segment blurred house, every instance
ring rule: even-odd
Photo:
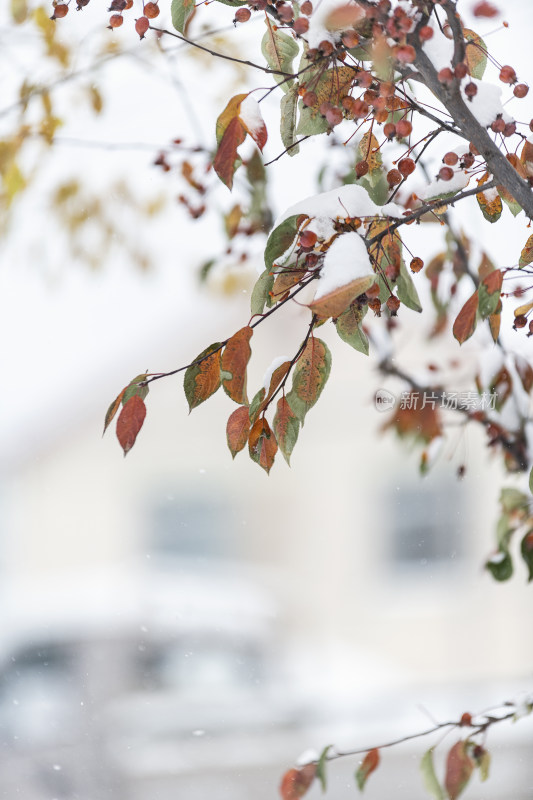
[[[112,429],[101,439],[102,418],[109,398],[90,375],[68,399],[73,412],[57,410],[53,435],[43,420],[37,436],[22,443],[3,469],[0,556],[2,630],[0,637],[0,793],[5,797],[133,800],[272,798],[281,774],[302,750],[334,742],[340,747],[369,746],[431,726],[425,713],[442,719],[485,708],[529,687],[533,652],[530,630],[531,602],[522,573],[507,585],[496,585],[481,567],[490,550],[501,475],[474,432],[449,440],[444,455],[426,479],[419,478],[416,453],[379,433],[384,418],[374,406],[374,390],[381,384],[369,361],[322,329],[333,350],[334,370],[320,402],[309,414],[288,470],[280,455],[269,478],[242,453],[232,464],[223,427],[233,405],[221,392],[188,417],[182,387],[175,377],[154,385],[147,400],[148,418],[133,451],[124,460]],[[510,733],[494,732],[499,751],[483,798],[507,798],[511,777],[513,798],[531,797],[533,766],[523,755],[532,724],[526,719]],[[416,763],[427,747],[417,742],[391,754],[366,790],[369,797],[424,797]],[[293,329],[262,330],[255,337],[250,393],[273,357],[292,350]],[[332,797],[353,796],[353,759],[330,766]],[[183,363],[216,332],[212,322],[167,356],[171,365]],[[464,480],[456,480],[457,452],[467,468]],[[119,388],[116,375],[109,379],[110,393]]]

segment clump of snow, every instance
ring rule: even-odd
[[[296,766],[301,767],[311,763],[317,762],[319,759],[319,755],[317,751],[311,748],[304,751],[296,760]]]
[[[433,36],[423,44],[423,49],[435,68],[439,71],[445,67],[451,67],[454,48],[453,40],[447,38],[436,24],[431,20],[427,23],[433,30]]]
[[[494,554],[489,558],[487,563],[496,565],[501,563],[505,560],[506,556],[506,553],[502,551],[498,551],[498,552]]]
[[[276,369],[286,362],[292,359],[288,356],[280,356],[275,358],[274,358],[272,362],[267,369],[264,375],[263,382],[263,387],[267,393],[268,392],[272,376]]]
[[[329,248],[324,259],[324,263],[320,273],[320,279],[314,300],[317,300],[337,289],[350,283],[359,278],[374,276],[364,239],[355,232],[348,232],[338,237]]]
[[[463,99],[470,111],[482,127],[487,127],[500,115],[505,122],[511,122],[512,118],[504,109],[501,100],[502,89],[495,84],[469,77],[468,79],[463,81],[461,88]],[[473,82],[477,87],[477,92],[472,98],[468,98],[464,92],[464,88],[468,82]]]
[[[240,105],[239,116],[247,129],[251,132],[258,132],[265,128],[265,123],[262,116],[258,102],[250,94],[247,97],[243,99]]]
[[[396,218],[401,218],[403,214],[403,209],[395,203],[389,203],[383,206],[379,206],[374,203],[365,189],[357,184],[348,184],[335,189],[312,196],[298,202],[285,211],[276,221],[275,226],[279,225],[283,220],[293,215],[304,214],[314,219],[322,218],[332,220],[338,219],[380,216],[388,216]]]
[[[460,169],[456,171],[451,179],[447,181],[437,178],[419,192],[419,197],[424,200],[429,200],[440,196],[444,194],[455,193],[462,190],[468,185],[471,175],[465,170]]]

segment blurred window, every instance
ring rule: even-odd
[[[218,558],[234,556],[231,538],[231,512],[227,505],[219,498],[207,496],[170,496],[152,506],[151,514],[148,546],[151,553],[162,558],[174,557],[197,558]]]

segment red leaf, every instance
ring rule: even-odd
[[[228,187],[231,190],[233,183],[233,177],[236,170],[240,163],[240,159],[237,153],[237,148],[244,140],[246,136],[246,131],[241,121],[238,117],[234,117],[229,123],[221,139],[213,164],[214,169],[219,177]]]
[[[229,417],[226,430],[228,446],[234,458],[237,453],[243,449],[248,439],[251,426],[248,407],[244,405],[237,408]]]
[[[472,296],[467,301],[459,313],[453,325],[453,335],[460,344],[464,343],[474,332],[476,325],[476,317],[479,298],[477,289]]]
[[[221,358],[221,369],[223,373],[227,373],[232,377],[222,377],[223,388],[232,400],[240,404],[247,403],[246,388],[246,370],[251,354],[251,349],[249,343],[253,333],[253,329],[247,326],[241,329],[233,336],[228,341]]]
[[[125,387],[111,404],[108,409],[105,416],[105,421],[103,433],[104,435],[107,428],[113,419],[121,403],[125,393],[126,389]]]
[[[308,764],[300,768],[293,768],[288,770],[284,775],[281,781],[280,788],[280,794],[283,800],[298,800],[307,792],[315,777],[317,767],[313,764]]]
[[[260,418],[254,424],[250,432],[249,439],[249,449],[250,457],[264,469],[268,474],[274,462],[274,459],[278,448],[276,440],[266,419]]]
[[[363,790],[367,780],[371,773],[375,771],[379,764],[380,758],[378,749],[374,748],[367,753],[356,772],[355,777],[357,784],[360,790]]]
[[[445,787],[448,794],[449,800],[456,800],[466,786],[471,776],[474,767],[474,763],[467,753],[467,742],[460,740],[451,749],[448,754],[446,766]]]
[[[493,294],[500,291],[502,286],[503,278],[503,274],[501,270],[496,269],[487,275],[483,278],[483,282],[489,294]]]
[[[138,434],[143,424],[146,414],[146,407],[144,402],[139,395],[133,395],[124,405],[117,421],[116,431],[118,440],[126,455],[135,443]]]

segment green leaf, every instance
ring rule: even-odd
[[[311,136],[323,134],[329,130],[329,125],[325,117],[320,114],[315,112],[312,108],[305,106],[300,99],[299,106],[299,120],[296,132],[300,136]]]
[[[262,314],[265,306],[270,307],[272,305],[270,293],[272,289],[275,277],[270,268],[266,268],[262,273],[256,282],[251,295],[251,311],[252,315]]]
[[[266,396],[266,390],[263,386],[254,396],[250,405],[249,412],[250,421],[255,422],[261,406]]]
[[[320,782],[322,790],[325,794],[327,788],[326,773],[327,754],[333,745],[327,745],[323,750],[320,756],[316,769],[316,777]]]
[[[292,157],[299,152],[299,144],[295,145],[296,139],[295,132],[297,116],[298,96],[297,87],[293,86],[290,91],[281,98],[280,111],[280,133],[283,144],[287,150],[288,155]]]
[[[266,269],[271,270],[275,261],[286,253],[295,241],[299,230],[298,221],[302,215],[294,215],[287,218],[270,233],[266,245],[264,257]]]
[[[503,275],[501,270],[494,270],[481,281],[479,285],[478,304],[478,310],[482,319],[485,319],[494,314],[498,305],[500,299]]]
[[[171,15],[173,27],[183,35],[188,21],[194,11],[195,5],[195,0],[172,0],[171,5]]]
[[[491,557],[485,566],[496,580],[502,582],[507,580],[513,575],[513,566],[511,557],[508,551],[500,549],[497,554]]]
[[[506,204],[509,209],[515,218],[522,210],[522,206],[516,201],[514,199],[504,187],[499,186],[495,188],[497,188],[500,195],[502,199]]]
[[[506,487],[501,490],[499,501],[503,511],[509,513],[521,508],[527,509],[529,500],[526,494],[514,488]],[[530,491],[533,491],[533,468],[529,478],[529,483]]]
[[[372,174],[369,173],[361,179],[357,179],[354,183],[361,185],[367,192],[373,202],[377,205],[384,205],[387,201],[389,193],[389,188],[384,171],[380,170]]]
[[[271,69],[290,74],[294,73],[293,66],[293,60],[299,52],[299,46],[293,38],[279,29],[275,29],[267,16],[265,22],[267,27],[261,43],[261,51],[268,65]],[[282,75],[274,74],[273,78],[281,87],[284,92],[288,92],[291,88],[293,84],[293,80],[286,80]]]
[[[290,458],[298,437],[300,424],[298,419],[294,414],[286,398],[283,396],[277,401],[277,408],[273,423],[273,429],[280,449],[286,461],[290,466]]]
[[[122,399],[122,405],[124,405],[131,397],[136,395],[140,397],[143,401],[149,393],[149,385],[141,385],[146,379],[148,373],[143,373],[132,379],[124,391]]]
[[[402,258],[400,268],[400,273],[397,280],[397,294],[401,302],[409,308],[417,312],[421,312],[422,308],[416,288],[403,260]]]
[[[521,555],[528,568],[528,582],[533,580],[533,529],[529,529],[522,539],[521,544]]]
[[[438,781],[435,771],[433,757],[434,748],[432,746],[424,755],[420,764],[420,768],[422,775],[425,788],[436,800],[445,800],[444,792]]]
[[[355,303],[339,316],[335,322],[337,332],[341,339],[358,351],[366,355],[369,355],[369,342],[367,337],[361,327],[361,322],[366,313],[368,306],[361,310]]]
[[[231,7],[238,7],[243,5],[246,4],[247,0],[218,0],[216,1]]]

